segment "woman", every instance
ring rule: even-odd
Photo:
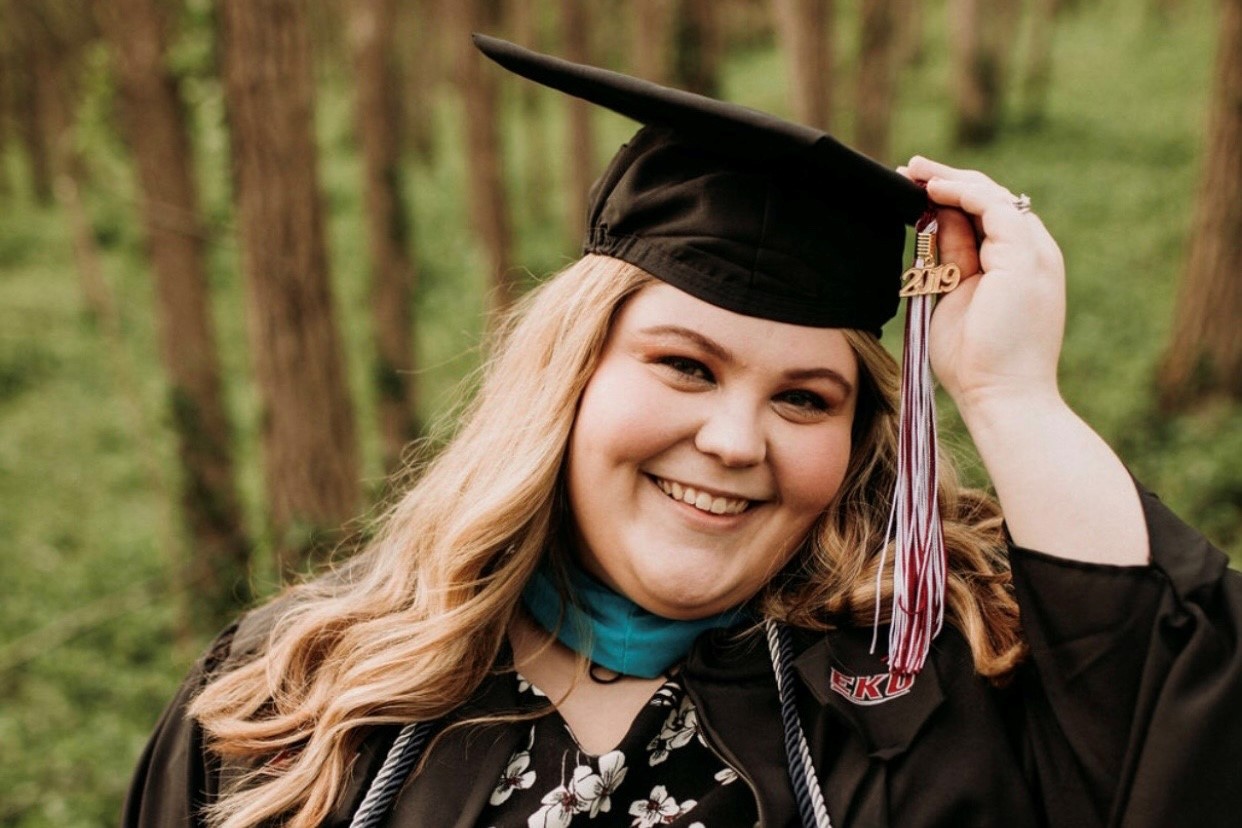
[[[1065,301],[1061,255],[1028,204],[981,175],[916,157],[895,176],[813,132],[737,108],[483,40],[480,47],[512,70],[650,122],[617,156],[595,189],[585,257],[528,296],[508,322],[460,433],[385,518],[382,532],[362,555],[249,615],[221,636],[166,712],[139,766],[124,818],[128,825],[829,825],[1224,825],[1238,802],[1240,666],[1235,639],[1242,589],[1221,555],[1136,488],[1118,458],[1060,401],[1055,378]],[[941,466],[938,491],[948,565],[945,624],[921,671],[889,669],[871,624],[889,621],[893,574],[884,565],[898,453],[897,370],[874,333],[895,310],[903,225],[927,206],[917,180],[938,210],[941,254],[967,277],[939,303],[929,344],[935,374],[957,404],[994,482],[1007,527],[991,499],[958,487]]]

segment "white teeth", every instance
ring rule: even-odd
[[[661,489],[672,498],[689,504],[700,510],[718,515],[727,514],[741,514],[749,505],[749,501],[745,499],[734,499],[711,495],[678,483],[664,480],[660,478],[654,478]]]

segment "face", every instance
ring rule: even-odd
[[[670,618],[694,619],[725,611],[752,597],[788,560],[841,485],[848,462],[858,383],[857,360],[841,332],[762,320],[722,310],[663,283],[643,288],[618,312],[597,368],[584,391],[571,437],[568,465],[568,490],[577,533],[579,562],[585,570],[655,614]]]

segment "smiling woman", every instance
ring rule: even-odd
[[[1064,307],[1064,269],[1057,246],[1024,201],[982,175],[917,158],[899,172],[884,169],[819,133],[762,114],[479,39],[488,56],[527,76],[649,122],[617,155],[594,189],[585,256],[527,296],[506,323],[460,432],[390,512],[367,551],[246,616],[221,636],[165,713],[139,765],[124,819],[128,826],[595,826],[980,826],[1224,824],[1242,806],[1234,781],[1242,735],[1242,662],[1234,632],[1242,621],[1242,585],[1215,550],[1135,485],[1111,450],[1060,401],[1055,378]],[[962,284],[941,300],[923,345],[979,448],[1001,501],[957,486],[949,461],[899,421],[898,368],[876,337],[896,309],[905,222],[920,222],[920,272],[932,269],[932,225]],[[917,452],[930,458],[916,490],[936,493],[927,564],[944,578],[892,567],[892,533],[918,504],[893,499]],[[882,652],[883,632],[943,604],[945,624],[924,637],[914,667]]]
[[[569,500],[578,536],[578,559],[585,570],[649,611],[666,618],[689,619],[716,614],[744,603],[781,570],[836,494],[849,461],[858,361],[840,330],[772,323],[719,308],[663,283],[645,288],[628,301],[617,317],[594,372],[584,391],[570,442],[567,475]]]

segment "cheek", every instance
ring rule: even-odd
[[[571,452],[593,467],[643,461],[661,451],[671,437],[667,417],[652,417],[652,411],[668,412],[668,406],[650,381],[633,371],[611,366],[602,366],[583,392],[571,439]]]
[[[816,439],[791,444],[781,453],[779,478],[782,483],[782,492],[787,504],[801,511],[811,513],[813,519],[829,504],[841,486],[849,461],[851,445],[850,430],[848,426],[834,429]]]

